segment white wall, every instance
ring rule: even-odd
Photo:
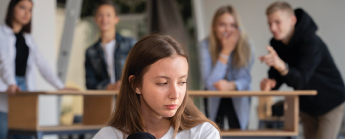
[[[5,15],[6,13],[9,0],[0,0],[0,24],[3,24],[5,19]]]
[[[208,32],[211,24],[212,16],[218,7],[229,4],[233,5],[239,13],[245,28],[249,36],[253,40],[256,50],[255,63],[252,69],[252,75],[253,79],[252,82],[253,90],[259,90],[259,84],[261,79],[267,76],[268,67],[258,61],[258,57],[267,53],[264,46],[269,45],[269,41],[272,36],[269,31],[265,14],[266,9],[274,0],[203,0],[205,13],[204,22],[204,28],[206,32]],[[319,27],[318,33],[323,40],[327,45],[343,77],[345,76],[345,62],[343,62],[345,49],[345,7],[345,0],[331,0],[327,1],[321,0],[289,0],[289,2],[294,8],[301,7],[309,13]],[[250,128],[257,128],[256,110],[257,100],[255,97],[252,102],[252,106]],[[282,89],[288,89],[286,86]]]
[[[33,29],[32,34],[38,47],[38,48],[49,64],[50,67],[56,72],[56,68],[55,43],[55,17],[56,1],[52,0],[34,0],[32,27]],[[57,96],[41,96],[39,100],[39,125],[57,125],[58,123]],[[35,72],[37,73],[37,90],[56,90],[40,76],[39,72]]]
[[[56,72],[56,59],[54,46],[55,42],[55,18],[56,0],[33,0],[34,5],[33,9],[32,30],[32,34],[39,49],[42,54],[48,62],[50,67]],[[44,96],[39,98],[39,125],[57,125],[58,123],[57,96]],[[39,72],[36,72],[37,80],[36,84],[38,90],[53,90],[54,88],[43,79]],[[9,0],[0,0],[0,23],[4,23],[5,16]],[[45,138],[49,138],[49,136],[45,136]]]

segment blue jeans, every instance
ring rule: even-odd
[[[21,90],[22,91],[27,91],[26,78],[23,76],[17,76],[15,77],[17,85]]]
[[[8,128],[7,123],[7,113],[1,112],[0,113],[0,139],[6,139],[7,137],[7,126]]]

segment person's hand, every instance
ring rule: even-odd
[[[236,90],[236,86],[234,82],[227,82],[229,81],[222,79],[224,80],[217,81],[219,82],[214,83],[214,87],[219,91],[229,91]]]
[[[260,87],[262,91],[269,91],[276,86],[276,80],[272,79],[264,78],[261,82]]]
[[[280,59],[280,58],[277,54],[275,50],[270,46],[267,46],[266,49],[267,49],[269,53],[266,55],[262,56],[259,58],[261,62],[265,62],[266,64],[267,65],[274,68],[279,72],[282,74],[280,75],[286,75],[287,73],[286,69],[286,65],[284,61]]]
[[[122,82],[121,80],[117,81],[116,83],[110,84],[108,85],[106,89],[109,90],[119,90]]]
[[[225,55],[230,55],[230,54],[235,48],[240,38],[240,33],[238,29],[235,29],[233,32],[229,33],[228,32],[224,32],[222,38],[221,37],[221,42],[222,48],[221,53]]]
[[[6,92],[7,94],[14,95],[15,93],[20,91],[20,88],[16,85],[9,85],[9,86]]]

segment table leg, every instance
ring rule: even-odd
[[[299,112],[299,97],[297,96],[287,96],[285,99],[284,112],[284,116],[285,120],[284,125],[284,129],[287,131],[293,131],[297,133],[298,135],[298,130]]]

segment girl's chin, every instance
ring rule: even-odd
[[[164,117],[169,118],[173,117],[176,113],[176,111],[172,111],[174,112],[167,112],[161,115]]]

